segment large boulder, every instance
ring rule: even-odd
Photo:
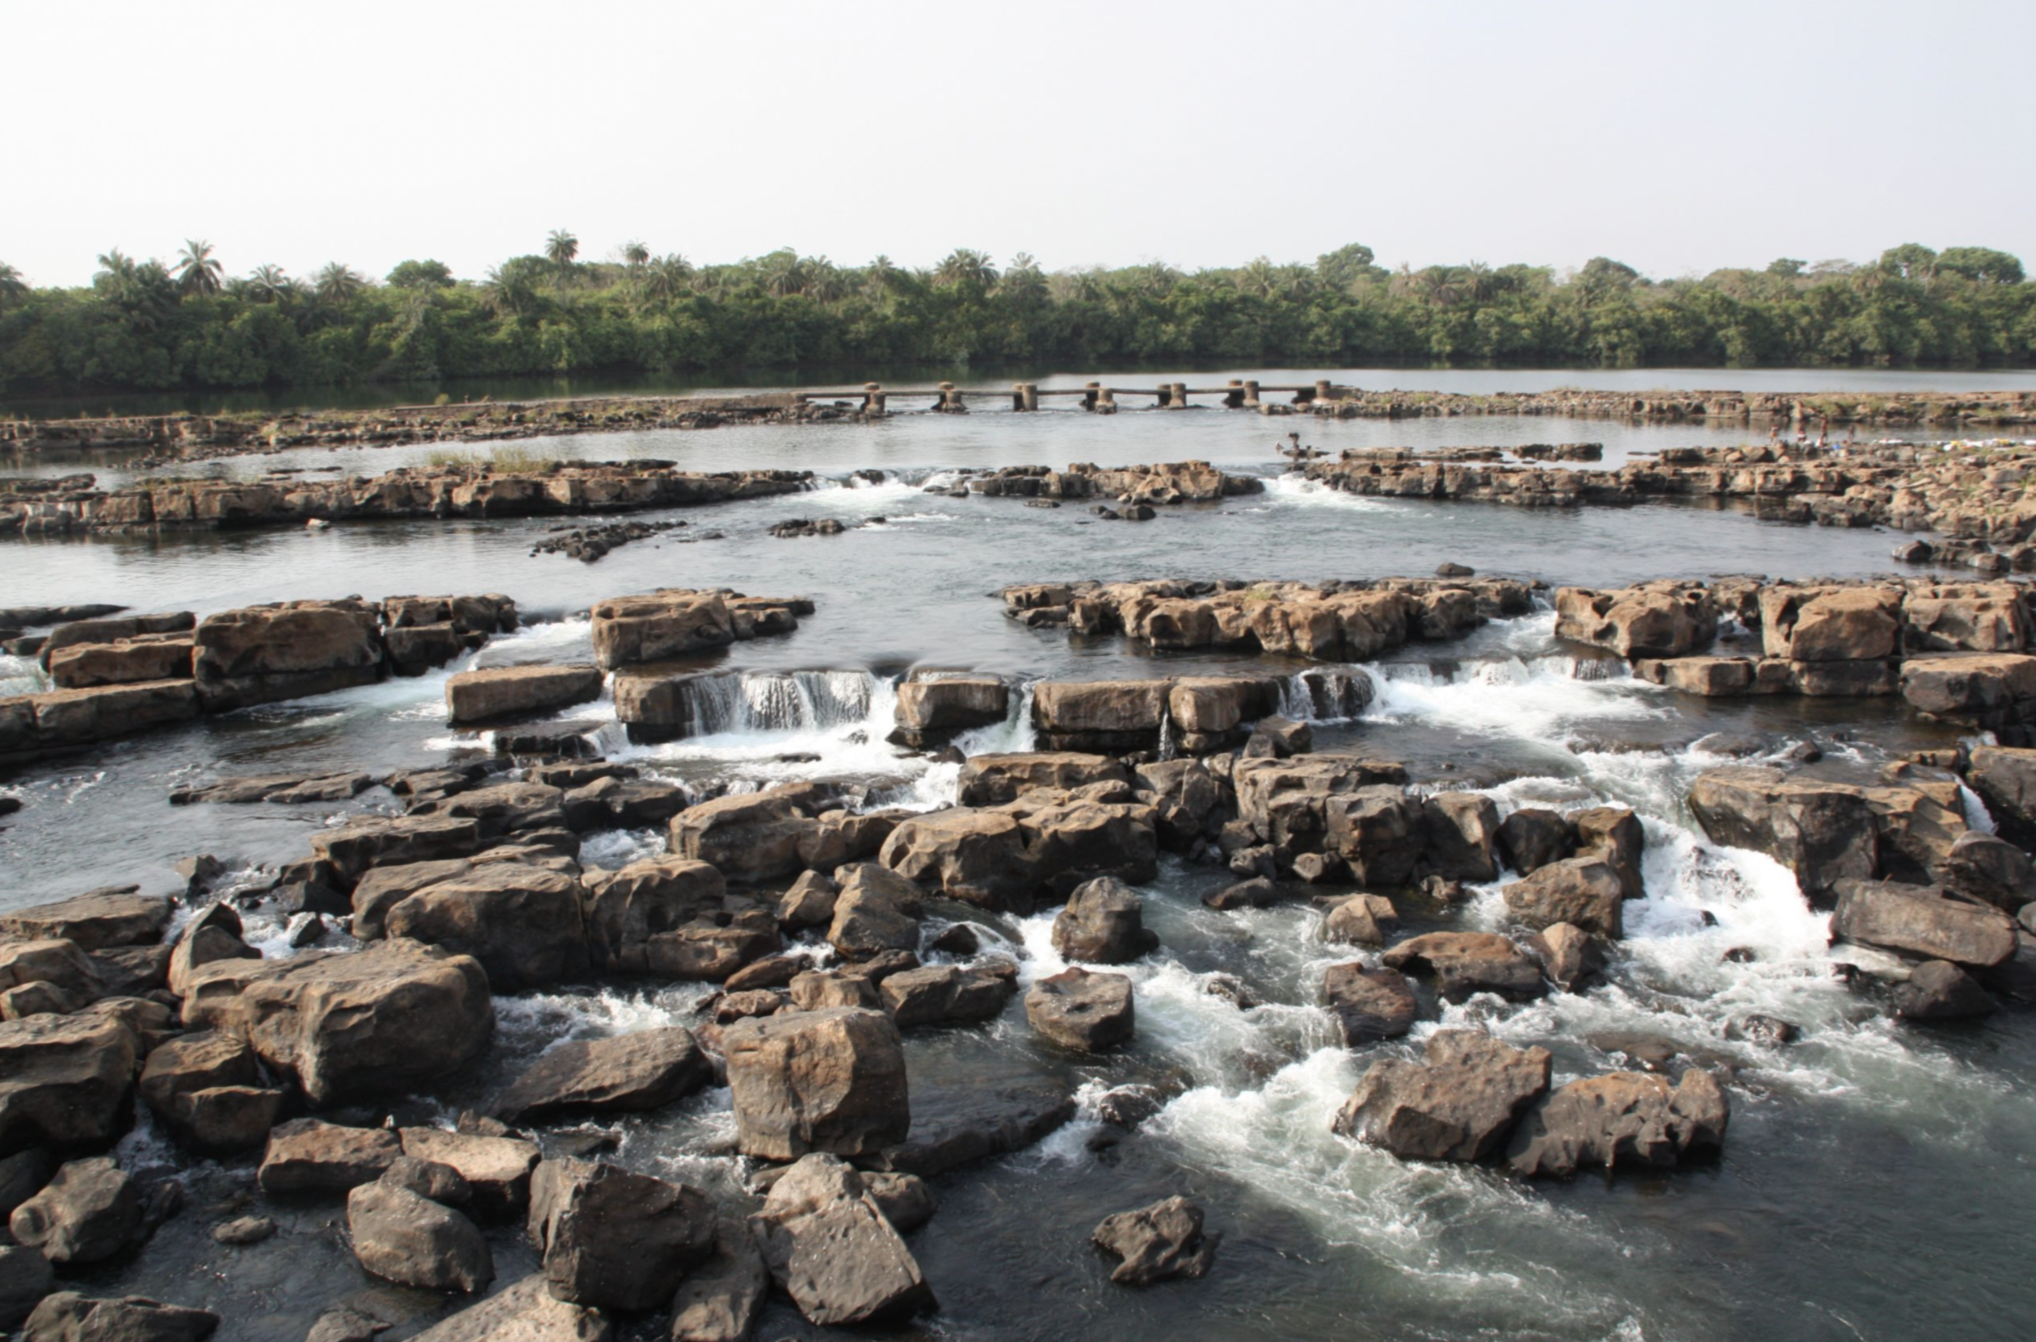
[[[1359,893],[1335,899],[1323,920],[1321,933],[1324,940],[1332,943],[1377,946],[1383,944],[1398,926],[1398,912],[1390,898],[1382,895]]]
[[[1834,937],[1923,957],[1982,968],[2004,964],[2017,950],[2017,921],[2000,909],[1945,897],[1940,889],[1892,882],[1849,881],[1840,885],[1831,927]]]
[[[1937,873],[1952,894],[2015,912],[2036,896],[2036,864],[2018,847],[1993,835],[1970,831],[1957,838],[1937,865]]]
[[[1980,746],[1972,749],[1966,780],[1984,801],[2004,836],[2028,847],[2036,844],[2036,749],[1992,746]],[[0,928],[6,928],[6,921],[0,919]]]
[[[251,1045],[240,1035],[214,1031],[194,1031],[165,1041],[149,1053],[138,1086],[144,1101],[180,1143],[199,1154],[218,1156],[264,1146],[286,1096],[280,1089],[262,1086],[257,1057]]]
[[[995,676],[945,676],[934,679],[911,679],[897,686],[893,740],[916,749],[935,744],[967,729],[1003,722],[1009,710],[1009,686]]]
[[[1548,1090],[1552,1056],[1544,1048],[1514,1049],[1481,1032],[1450,1029],[1429,1036],[1424,1063],[1389,1058],[1371,1065],[1333,1124],[1339,1134],[1382,1147],[1405,1159],[1476,1161],[1496,1152],[1519,1117]]]
[[[885,840],[878,861],[919,885],[989,909],[1030,908],[1036,880],[1025,833],[1017,818],[1007,811],[965,808],[938,811],[906,820]]]
[[[1585,1168],[1631,1166],[1665,1169],[1697,1156],[1714,1154],[1722,1147],[1730,1112],[1727,1096],[1715,1077],[1700,1068],[1690,1068],[1674,1087],[1662,1076],[1643,1073],[1619,1073],[1582,1079],[1565,1085],[1528,1113],[1514,1130],[1507,1149],[1507,1165],[1515,1173],[1530,1177],[1567,1177]]]
[[[1207,1274],[1222,1236],[1203,1233],[1204,1213],[1198,1205],[1177,1195],[1137,1210],[1106,1216],[1091,1235],[1097,1245],[1122,1260],[1110,1275],[1113,1282],[1140,1287],[1169,1279],[1195,1279]]]
[[[552,1046],[500,1095],[493,1110],[507,1124],[525,1125],[572,1112],[608,1113],[645,1112],[665,1107],[697,1091],[713,1078],[713,1067],[686,1028],[669,1025],[602,1039],[566,1041]]]
[[[1323,989],[1324,1002],[1337,1019],[1346,1043],[1353,1048],[1408,1034],[1418,1014],[1418,1002],[1409,980],[1396,970],[1384,968],[1371,969],[1356,961],[1331,966],[1325,973]]]
[[[344,1126],[304,1117],[273,1128],[257,1173],[257,1183],[267,1193],[343,1192],[379,1179],[404,1152],[397,1134],[387,1129]]]
[[[369,1272],[402,1285],[471,1294],[484,1288],[494,1277],[492,1254],[479,1229],[463,1214],[384,1179],[354,1188],[347,1198],[347,1228],[356,1257]]]
[[[1026,792],[1038,790],[1070,791],[1100,783],[1128,783],[1131,773],[1121,761],[1104,755],[1067,751],[1040,751],[971,756],[963,766],[958,784],[958,801],[962,807],[996,806],[1015,801]]]
[[[795,873],[804,867],[799,847],[816,823],[789,798],[774,791],[721,797],[691,807],[671,819],[670,846],[676,855],[715,866],[729,881],[761,883]]]
[[[86,1265],[110,1258],[136,1243],[146,1232],[142,1193],[130,1176],[110,1156],[69,1162],[59,1169],[49,1184],[14,1208],[8,1223],[15,1242],[38,1250],[58,1267]]]
[[[21,1335],[22,1342],[201,1342],[212,1335],[222,1321],[220,1316],[209,1311],[166,1304],[143,1297],[96,1298],[64,1290],[45,1297],[28,1316]]]
[[[849,1007],[739,1020],[723,1029],[722,1041],[736,1118],[738,1144],[743,1153],[763,1160],[790,1161],[815,1151],[858,1157],[905,1139],[911,1124],[904,1053],[896,1025],[882,1013]]]
[[[1513,918],[1531,929],[1539,930],[1566,923],[1611,939],[1621,936],[1625,888],[1617,869],[1594,854],[1565,859],[1538,868],[1530,877],[1504,887],[1501,893]]]
[[[747,1342],[753,1334],[771,1283],[770,1271],[746,1222],[724,1216],[719,1222],[713,1254],[681,1281],[671,1304],[670,1338],[675,1342]]]
[[[638,974],[652,974],[660,940],[725,905],[726,883],[718,869],[704,862],[668,856],[639,860],[611,873],[589,873],[583,879],[582,907],[586,939],[595,969]]]
[[[192,669],[200,702],[209,713],[373,683],[383,675],[384,653],[377,610],[361,601],[348,599],[335,601],[303,601],[257,606],[214,614],[196,625]]]
[[[863,959],[890,951],[917,952],[920,941],[921,896],[917,886],[899,874],[877,863],[862,863],[836,870],[839,888],[834,900],[827,940],[844,958]]]
[[[1778,770],[1754,766],[1731,766],[1703,772],[1691,784],[1687,799],[1691,810],[1713,842],[1762,852],[1792,870],[1805,893],[1817,899],[1827,898],[1842,880],[1871,878],[1878,873],[1878,838],[1873,812],[1861,789],[1847,785],[1791,777]]]
[[[130,1102],[140,1049],[135,1030],[113,1015],[62,1015],[48,1014],[0,1022],[0,1149],[13,1150],[38,1143],[60,1148],[103,1147],[126,1129],[131,1113]]]
[[[1005,808],[1019,820],[1035,888],[1059,893],[1069,890],[1073,880],[1108,875],[1134,884],[1152,880],[1157,876],[1158,847],[1154,811],[1150,806],[1136,803],[1098,802],[1077,797],[1062,801],[1043,801],[1043,794],[1035,794]],[[1031,899],[1024,900],[1024,909],[1030,911]]]
[[[1159,945],[1157,935],[1143,928],[1142,901],[1135,891],[1114,878],[1102,877],[1077,887],[1054,921],[1050,935],[1055,950],[1068,961],[1102,964],[1125,964],[1150,952]]]
[[[879,999],[900,1030],[922,1025],[949,1025],[974,1023],[995,1018],[1016,991],[1016,968],[1010,961],[998,959],[973,967],[930,965],[886,975],[878,986]]]
[[[1716,639],[1720,615],[1713,595],[1699,586],[1647,585],[1633,588],[1600,591],[1582,588],[1559,588],[1555,595],[1558,636],[1608,649],[1628,658],[1676,658],[1704,650]]]
[[[1157,748],[1171,682],[1164,680],[1077,682],[1041,681],[1033,687],[1032,717],[1041,745],[1050,750],[1118,753]]]
[[[728,645],[736,638],[733,619],[723,593],[668,590],[644,596],[616,598],[597,602],[592,609],[592,637],[597,664],[604,670],[641,663],[654,663],[703,649]]]
[[[519,1217],[527,1205],[532,1175],[541,1159],[537,1143],[514,1137],[451,1131],[428,1127],[406,1127],[397,1132],[404,1156],[450,1168],[468,1185],[474,1213],[489,1217]]]
[[[554,1298],[542,1273],[538,1271],[415,1335],[412,1342],[611,1342],[614,1329],[604,1313]]]
[[[1941,1021],[1977,1018],[1992,1014],[1998,1008],[1983,986],[1961,967],[1948,961],[1932,960],[1917,967],[1906,981],[1896,986],[1890,996],[1894,1014],[1902,1019],[1922,1021]]]
[[[1374,785],[1329,797],[1322,808],[1327,828],[1321,848],[1343,858],[1358,884],[1376,887],[1397,887],[1410,883],[1428,850],[1427,824],[1422,801],[1391,785]],[[1465,850],[1460,856],[1468,857],[1467,845],[1456,844]]]
[[[234,996],[213,1004],[195,1020],[187,1002],[187,1024],[204,1023],[243,1033],[268,1065],[294,1076],[313,1105],[323,1106],[435,1085],[482,1053],[492,1035],[494,1012],[486,974],[477,960],[406,940],[375,943],[358,952],[338,954],[311,953],[274,964]]]
[[[174,911],[168,899],[133,894],[133,886],[98,890],[57,902],[32,906],[0,913],[0,934],[31,940],[65,939],[88,953],[118,947],[150,945],[160,941]]]
[[[383,922],[390,938],[409,938],[478,960],[494,991],[521,992],[585,975],[588,968],[587,941],[581,918],[579,882],[561,873],[514,862],[491,862],[419,890],[388,909]]]
[[[1091,972],[1076,966],[1037,981],[1024,998],[1028,1020],[1036,1032],[1062,1047],[1081,1052],[1101,1052],[1131,1040],[1135,1030],[1135,1007],[1131,981],[1125,975]]]
[[[1450,880],[1485,882],[1496,879],[1499,872],[1498,852],[1501,823],[1496,805],[1490,798],[1472,792],[1444,792],[1428,798],[1422,803],[1428,847],[1427,867],[1434,873]]]
[[[901,1319],[934,1306],[934,1299],[915,1260],[854,1169],[830,1154],[807,1154],[772,1186],[761,1212],[750,1220],[770,1273],[810,1324],[830,1328]]]
[[[1901,595],[1898,589],[1863,587],[1833,588],[1802,588],[1778,585],[1763,590],[1760,600],[1761,626],[1766,656],[1799,663],[1868,661],[1892,658],[1900,653]]]
[[[528,1231],[542,1257],[547,1285],[553,1297],[591,1307],[639,1313],[663,1305],[672,1298],[673,1284],[712,1253],[717,1231],[713,1204],[696,1189],[608,1165],[570,1159],[550,1159],[541,1163],[532,1179]]]
[[[1389,949],[1382,958],[1388,968],[1417,973],[1428,971],[1436,977],[1438,991],[1450,1002],[1461,1002],[1478,992],[1492,992],[1512,1000],[1528,1000],[1542,995],[1545,989],[1540,966],[1531,955],[1505,937],[1491,933],[1463,932],[1434,932],[1411,938]]]
[[[598,699],[604,678],[599,667],[580,665],[525,665],[479,669],[455,674],[448,679],[445,691],[450,724],[466,725],[548,715],[564,707]]]

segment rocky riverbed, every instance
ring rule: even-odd
[[[1887,536],[1684,511],[1517,566],[1458,519],[1540,527],[1547,511],[1486,510],[1202,463],[1033,469],[1019,458],[935,477],[874,470],[690,503],[727,542],[516,570],[543,516],[391,517],[334,558],[281,562],[344,536],[56,539],[15,551],[35,574],[70,556],[132,556],[127,587],[48,582],[7,612],[0,852],[13,879],[0,908],[0,1177],[13,1243],[0,1250],[0,1312],[32,1338],[618,1338],[1103,1336],[1177,1328],[1237,1335],[1664,1337],[1968,1335],[1968,1298],[2021,1308],[2018,1152],[2036,1133],[2021,1083],[2036,1060],[2036,678],[2030,586],[2010,576],[1882,575]],[[1969,1263],[1907,1271],[1916,1226],[1979,1224]],[[1659,570],[1684,525],[1764,575]],[[1426,528],[1416,577],[1404,534],[1364,560],[1356,539],[1406,517]],[[768,536],[789,508],[843,527],[794,544]],[[1704,457],[1689,470],[1805,470],[1804,462]],[[1142,527],[1091,526],[1090,505],[1154,513]],[[242,593],[251,542],[275,580]],[[342,598],[349,586],[469,595]],[[1981,474],[1981,512],[2017,482]]]

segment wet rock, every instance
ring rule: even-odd
[[[8,1220],[15,1241],[38,1250],[54,1265],[65,1266],[89,1264],[110,1258],[136,1243],[145,1234],[143,1197],[132,1178],[109,1156],[65,1163],[46,1187],[19,1205]]]
[[[904,1056],[896,1025],[882,1014],[848,1007],[738,1021],[724,1029],[723,1046],[737,1123],[739,1147],[745,1154],[765,1160],[794,1160],[814,1150],[856,1157],[903,1140],[911,1125]]]
[[[1053,947],[1066,960],[1102,964],[1121,964],[1135,960],[1158,947],[1158,936],[1144,928],[1142,918],[1143,902],[1133,889],[1107,876],[1079,885],[1053,923],[1051,934]]]
[[[1603,973],[1604,955],[1599,943],[1585,930],[1572,924],[1559,922],[1543,928],[1528,940],[1527,949],[1540,963],[1549,981],[1567,992],[1583,991]]]
[[[1398,912],[1390,899],[1381,895],[1360,893],[1336,901],[1324,919],[1321,930],[1324,940],[1334,943],[1381,946],[1398,927]]]
[[[881,1003],[901,1030],[923,1025],[969,1024],[995,1018],[1016,991],[1016,967],[1004,959],[969,968],[952,965],[927,966],[886,976],[878,987]]]
[[[1120,761],[1105,756],[1069,751],[1041,751],[1007,754],[982,754],[971,757],[963,767],[958,786],[958,800],[961,807],[985,807],[1010,803],[1031,790],[1071,791],[1100,782],[1130,782],[1130,773]]]
[[[585,1306],[632,1312],[652,1309],[670,1301],[673,1282],[707,1259],[715,1246],[716,1224],[712,1203],[695,1189],[605,1164],[555,1159],[542,1162],[532,1179],[528,1230],[542,1256],[546,1281],[552,1296]]]
[[[614,1330],[603,1313],[553,1298],[542,1273],[533,1273],[498,1293],[455,1314],[412,1338],[412,1342],[611,1342]]]
[[[446,689],[449,722],[457,726],[516,718],[539,717],[571,705],[591,701],[600,695],[603,678],[598,667],[525,665],[482,669],[457,673],[448,679]]]
[[[340,771],[339,773],[262,775],[227,778],[208,785],[173,790],[168,797],[172,805],[207,803],[227,804],[339,802],[348,800],[374,785],[373,775]]]
[[[213,1031],[197,1031],[166,1041],[150,1052],[140,1078],[141,1097],[180,1144],[201,1155],[226,1155],[263,1146],[286,1097],[281,1090],[262,1086],[255,1050],[241,1036]]]
[[[686,1028],[674,1026],[648,1029],[603,1039],[566,1041],[550,1048],[505,1090],[494,1106],[494,1113],[507,1123],[522,1126],[576,1111],[597,1113],[646,1112],[665,1107],[697,1091],[712,1079],[713,1068]]]
[[[673,1342],[748,1342],[757,1325],[772,1278],[746,1222],[725,1216],[719,1220],[714,1250],[709,1258],[681,1281],[670,1307],[672,1317],[669,1335]]]
[[[1661,1075],[1622,1073],[1582,1079],[1561,1087],[1521,1120],[1508,1145],[1507,1162],[1512,1172],[1528,1177],[1568,1177],[1585,1168],[1631,1166],[1666,1168],[1721,1150],[1729,1118],[1729,1101],[1715,1077],[1702,1069],[1690,1068],[1673,1088]]]
[[[160,941],[173,913],[167,899],[134,894],[134,886],[100,889],[66,900],[0,913],[0,934],[31,940],[67,940],[87,952],[125,946],[150,945]]]
[[[1738,1019],[1728,1024],[1726,1032],[1728,1038],[1741,1039],[1766,1047],[1780,1047],[1792,1042],[1799,1036],[1798,1027],[1786,1021],[1770,1016],[1756,1013]]]
[[[272,1219],[262,1216],[245,1216],[222,1223],[213,1229],[212,1237],[216,1243],[236,1247],[243,1247],[262,1242],[274,1236],[277,1231],[277,1225]]]
[[[1734,766],[1705,772],[1692,782],[1687,800],[1692,811],[1713,842],[1760,851],[1791,868],[1805,892],[1815,898],[1828,897],[1841,881],[1870,879],[1877,873],[1877,843],[1873,814],[1859,788],[1789,777],[1778,770],[1747,766]]]
[[[1435,976],[1439,992],[1450,1002],[1461,1002],[1478,992],[1493,992],[1511,1000],[1530,1000],[1545,992],[1540,964],[1506,937],[1489,933],[1436,932],[1412,938],[1389,949],[1382,958],[1388,967],[1414,973],[1429,972]]]
[[[824,1328],[902,1319],[934,1306],[934,1300],[911,1253],[864,1188],[856,1172],[836,1157],[816,1152],[804,1157],[773,1186],[762,1211],[750,1221],[770,1273],[809,1322]]]
[[[401,1128],[396,1135],[407,1157],[448,1167],[466,1181],[475,1216],[520,1216],[529,1204],[529,1174],[538,1167],[538,1142],[526,1142],[520,1138],[480,1132],[447,1132],[442,1128]]]
[[[38,1302],[54,1289],[55,1277],[49,1262],[40,1250],[29,1246],[0,1246],[0,1328],[11,1329],[19,1326],[30,1314]]]
[[[912,1173],[929,1180],[953,1169],[1033,1146],[1072,1119],[1078,1109],[1070,1089],[1064,1084],[1035,1076],[1017,1080],[999,1074],[949,1075],[937,1083],[920,1086],[914,1098],[910,1139],[885,1148],[869,1163],[890,1171]]]
[[[1501,826],[1496,805],[1489,798],[1476,793],[1450,792],[1431,796],[1421,804],[1426,823],[1430,867],[1446,879],[1479,882],[1493,881],[1499,875],[1498,843]]]
[[[875,863],[862,863],[836,871],[839,886],[827,939],[842,956],[857,960],[886,951],[916,951],[919,945],[921,904],[919,887],[890,869]]]
[[[1083,1052],[1101,1052],[1127,1042],[1135,1032],[1135,1007],[1131,981],[1124,975],[1092,972],[1076,967],[1038,980],[1025,997],[1027,1019],[1036,1032],[1062,1047]]]
[[[485,973],[478,961],[406,940],[375,943],[353,954],[309,952],[269,968],[227,1001],[203,1006],[195,1017],[188,1000],[185,1019],[243,1033],[270,1067],[292,1074],[315,1106],[436,1085],[484,1051],[492,1033],[494,1013]]]
[[[492,1255],[479,1229],[465,1215],[390,1183],[379,1181],[354,1188],[347,1198],[347,1228],[356,1257],[367,1271],[401,1285],[471,1294],[484,1288],[494,1277]]]
[[[1618,876],[1625,899],[1642,899],[1645,893],[1642,876],[1645,834],[1639,818],[1629,809],[1622,807],[1597,807],[1578,812],[1569,817],[1579,855],[1590,855],[1609,865]]]
[[[1177,1195],[1143,1208],[1106,1217],[1093,1232],[1092,1239],[1100,1247],[1123,1260],[1112,1272],[1111,1281],[1141,1287],[1171,1279],[1195,1279],[1207,1274],[1222,1236],[1203,1233],[1204,1213],[1199,1206]]]
[[[1998,909],[1945,898],[1937,888],[1886,882],[1850,881],[1841,884],[1831,927],[1834,937],[1924,957],[1983,968],[2003,963],[2016,953],[2016,921]]]
[[[505,992],[526,991],[583,975],[589,967],[580,907],[580,883],[566,875],[518,863],[501,862],[478,865],[464,873],[426,887],[394,904],[383,917],[388,936],[409,938],[478,960],[493,990]]]
[[[1625,886],[1615,868],[1593,855],[1565,859],[1539,868],[1530,876],[1501,890],[1510,914],[1521,923],[1537,930],[1566,922],[1587,932],[1615,939],[1621,935]]]
[[[1009,688],[1004,681],[994,676],[947,676],[936,679],[909,679],[897,687],[893,741],[918,749],[945,739],[960,731],[1004,722],[1009,710]]]
[[[124,1022],[109,1015],[39,1015],[0,1023],[0,1150],[38,1144],[60,1148],[103,1147],[126,1129],[130,1117],[129,1102],[138,1061],[137,1034]]]
[[[833,921],[835,903],[839,890],[832,878],[818,871],[808,871],[800,874],[778,903],[777,912],[779,922],[788,932],[827,926]]]
[[[220,1316],[208,1311],[165,1304],[144,1297],[96,1298],[65,1290],[45,1297],[27,1317],[21,1342],[199,1342],[211,1336],[221,1322]]]
[[[1325,848],[1344,858],[1359,885],[1390,888],[1410,883],[1427,848],[1427,828],[1422,802],[1393,785],[1359,787],[1354,792],[1330,796],[1322,809],[1326,823]]]
[[[1487,1035],[1465,1030],[1442,1030],[1428,1037],[1424,1064],[1392,1058],[1372,1064],[1336,1118],[1334,1128],[1339,1134],[1382,1147],[1405,1159],[1476,1161],[1496,1152],[1519,1117],[1547,1092],[1551,1065],[1550,1053],[1539,1047],[1516,1051]]]
[[[1357,961],[1330,966],[1324,975],[1323,1000],[1337,1018],[1347,1045],[1354,1048],[1408,1034],[1417,1016],[1418,1003],[1407,977],[1392,969],[1369,969]]]
[[[2027,848],[2036,843],[2036,749],[1982,746],[1972,749],[1967,780],[1984,801],[2000,828],[2003,836]],[[5,920],[0,920],[0,928],[6,928]]]
[[[1998,1008],[1991,996],[1960,966],[1945,960],[1931,960],[1917,967],[1905,982],[1896,987],[1890,996],[1895,1015],[1904,1019],[1922,1021],[1940,1021],[1977,1018],[1993,1014]]]
[[[2036,896],[2036,867],[2019,848],[1994,836],[1972,831],[1959,835],[1936,870],[1949,892],[2012,912],[2018,910]]]
[[[771,791],[724,797],[704,802],[678,814],[671,822],[671,846],[676,855],[710,864],[733,882],[762,883],[803,869],[799,846],[815,822],[790,800]]]
[[[620,828],[655,828],[665,826],[689,803],[685,789],[677,785],[647,780],[604,777],[568,791],[563,798],[566,821],[575,831],[584,832]]]
[[[1221,911],[1268,907],[1278,902],[1278,891],[1272,880],[1259,876],[1205,894],[1202,901],[1208,907]]]
[[[343,1126],[303,1117],[278,1125],[271,1131],[256,1180],[265,1193],[343,1192],[378,1179],[403,1152],[397,1134],[387,1129]]]
[[[420,815],[416,816],[365,818],[313,834],[309,842],[315,856],[331,863],[335,871],[349,887],[372,868],[472,857],[483,846],[480,827],[473,819],[448,816]]]
[[[859,1176],[866,1192],[899,1234],[908,1234],[926,1224],[937,1212],[938,1202],[926,1181],[917,1175],[897,1172],[861,1172]]]

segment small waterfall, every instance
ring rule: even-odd
[[[1288,677],[1281,685],[1280,715],[1294,721],[1325,722],[1344,721],[1360,717],[1376,696],[1373,672],[1363,667],[1338,667],[1334,668],[1311,668]]]
[[[784,672],[710,672],[688,678],[681,691],[684,708],[684,736],[712,736],[766,732],[824,731],[868,721],[880,702],[890,700],[889,685],[866,671],[816,670]]]
[[[1163,703],[1158,733],[1157,758],[1161,761],[1169,761],[1178,757],[1179,745],[1169,706]]]

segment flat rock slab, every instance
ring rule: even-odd
[[[711,1079],[714,1069],[686,1029],[677,1026],[639,1031],[606,1039],[570,1041],[552,1047],[511,1084],[495,1104],[495,1114],[505,1122],[519,1126],[569,1112],[642,1112],[661,1108],[697,1091]]]
[[[540,714],[598,698],[603,682],[602,670],[592,665],[543,666],[543,665],[489,668],[459,673],[449,678],[445,688],[450,722],[458,726]]]
[[[469,1307],[414,1337],[413,1342],[612,1342],[613,1328],[601,1312],[551,1297],[543,1275],[533,1273],[487,1299]]]
[[[1046,1078],[1014,1079],[1007,1076],[984,1076],[973,1083],[955,1077],[931,1086],[922,1081],[915,1089],[913,1121],[910,1139],[883,1149],[873,1162],[885,1169],[931,1177],[969,1163],[1024,1149],[1039,1142],[1073,1118],[1077,1107],[1071,1091],[1062,1083]]]
[[[134,886],[99,889],[65,900],[0,914],[0,933],[30,939],[66,939],[88,952],[122,946],[147,945],[159,942],[173,912],[167,899],[136,894]]]

